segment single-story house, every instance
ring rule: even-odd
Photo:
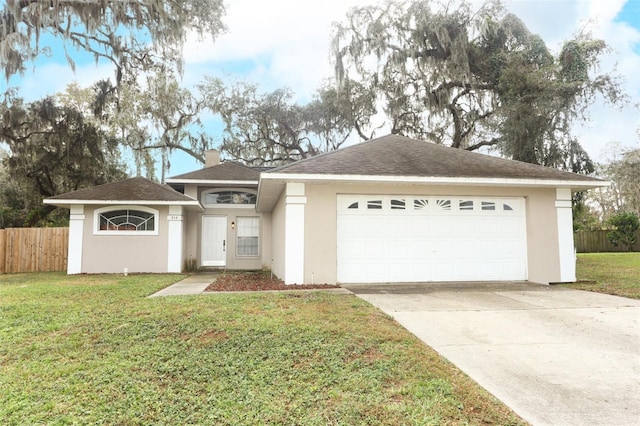
[[[252,270],[266,267],[288,284],[326,283],[526,280],[541,283],[575,281],[575,259],[572,224],[572,192],[607,185],[603,180],[546,167],[476,153],[394,135],[390,135],[272,169],[254,168],[230,161],[220,162],[218,151],[208,151],[205,168],[167,179],[165,186],[140,177],[51,197],[44,203],[70,208],[70,227],[68,273],[180,272],[188,261],[202,267]]]

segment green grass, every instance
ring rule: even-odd
[[[177,280],[180,276],[154,275],[106,276],[71,276],[47,274],[0,275],[0,425],[43,424],[241,424],[367,425],[438,424],[522,424],[520,419],[453,366],[417,340],[386,315],[353,296],[319,293],[287,293],[218,294],[189,297],[144,298],[148,295]]]
[[[631,298],[640,299],[640,253],[636,252],[630,253],[588,253],[578,254],[577,265],[577,278],[586,282],[565,285],[577,289],[599,292]]]

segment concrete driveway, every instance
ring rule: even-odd
[[[588,292],[518,282],[514,283],[473,283],[362,285],[343,286],[365,300],[378,307],[454,364],[525,419],[535,425],[640,425],[640,301]]]

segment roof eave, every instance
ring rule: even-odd
[[[168,184],[189,184],[212,185],[246,185],[257,186],[259,183],[259,181],[237,180],[218,180],[196,179],[179,179],[172,178],[164,180]]]
[[[262,175],[261,180],[280,180],[284,182],[328,182],[333,181],[379,183],[407,183],[414,184],[418,183],[452,185],[498,186],[556,187],[587,188],[607,187],[611,185],[610,181],[588,179],[582,180],[523,178],[477,177],[419,176],[349,175],[315,174],[271,173]]]
[[[261,176],[256,205],[256,211],[270,211],[277,201],[273,195],[269,201],[262,201],[264,192],[275,192],[280,193],[287,182],[310,182],[319,183],[326,182],[367,183],[374,184],[393,183],[433,185],[469,186],[529,187],[546,188],[569,188],[574,191],[579,191],[602,187],[606,187],[612,184],[608,181],[587,179],[583,180],[508,178],[451,177],[399,176],[364,175],[301,174],[285,173],[268,173]],[[266,182],[272,183],[267,187],[265,187]]]
[[[204,209],[202,205],[196,200],[173,201],[165,200],[103,200],[69,199],[44,199],[43,203],[59,207],[68,208],[73,205],[153,205],[162,206],[160,205],[181,206],[186,207],[191,210],[203,211]]]

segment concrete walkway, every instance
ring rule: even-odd
[[[217,279],[220,273],[202,273],[198,274],[194,274],[147,297],[175,296],[176,295],[195,295],[202,294],[207,287]]]
[[[397,320],[403,326],[441,354],[526,420],[535,425],[640,425],[640,301],[601,294],[526,283],[456,283],[450,284],[344,286]]]

